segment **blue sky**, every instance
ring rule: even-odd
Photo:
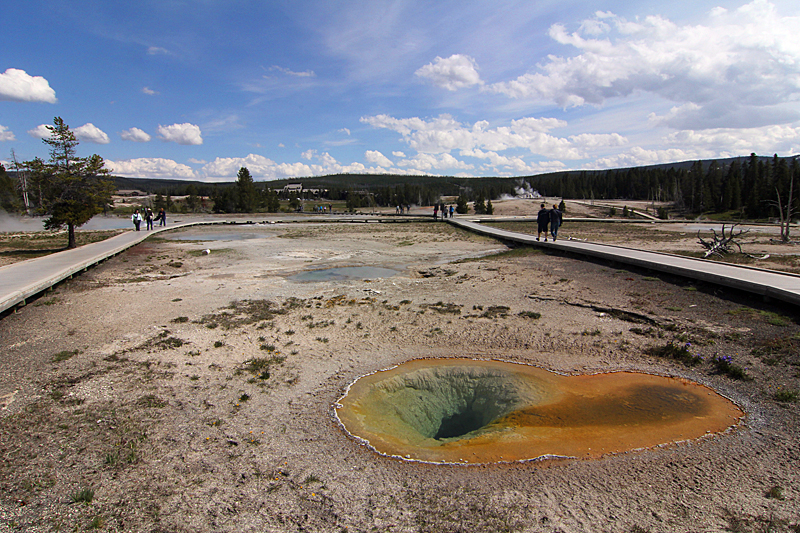
[[[518,176],[565,169],[598,169],[740,155],[800,154],[800,5],[795,0],[739,2],[514,1],[454,1],[166,0],[115,2],[104,0],[27,0],[3,3],[4,43],[0,56],[0,161],[7,165],[13,150],[19,160],[48,156],[43,127],[59,115],[80,138],[79,155],[100,154],[117,175],[219,181],[234,180],[240,167],[246,165],[257,181],[346,172],[480,176]]]

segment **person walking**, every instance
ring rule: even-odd
[[[550,229],[553,241],[556,241],[559,228],[562,223],[562,212],[558,208],[557,204],[553,204],[553,208],[549,211],[550,217]]]
[[[161,208],[156,218],[155,219],[160,221],[160,226],[165,226],[166,224],[166,214],[164,208]]]
[[[148,230],[152,230],[153,228],[153,222],[154,216],[152,211],[150,208],[146,208],[145,211],[145,216],[144,216],[146,224],[146,229]]]
[[[539,241],[543,232],[544,234],[544,241],[547,242],[548,225],[550,221],[550,212],[545,208],[545,203],[542,203],[539,211],[537,215],[538,233],[536,240]]]
[[[437,203],[435,204],[434,205],[433,212],[433,216],[434,220],[438,220],[438,214],[439,204]]]
[[[135,231],[140,231],[140,225],[142,221],[142,217],[137,208],[133,214],[131,218],[135,228]]]

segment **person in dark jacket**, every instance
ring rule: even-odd
[[[544,234],[544,241],[547,242],[548,225],[550,221],[550,212],[546,208],[543,202],[537,216],[538,230],[537,241],[539,241],[543,232]]]
[[[549,211],[550,217],[550,229],[553,241],[556,241],[559,228],[562,222],[562,214],[557,205],[553,203],[553,208]]]

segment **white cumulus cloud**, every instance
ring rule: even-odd
[[[648,149],[641,147],[633,147],[625,152],[611,155],[597,159],[593,163],[585,165],[585,168],[590,169],[624,168],[631,167],[690,160],[704,157],[702,152],[690,149],[686,150],[678,148],[668,149]]]
[[[630,21],[610,13],[599,12],[573,32],[558,23],[550,28],[549,35],[556,43],[576,49],[572,56],[548,56],[547,60],[516,79],[490,85],[485,89],[515,98],[554,102],[563,107],[579,106],[587,104],[600,105],[610,98],[626,97],[635,93],[650,93],[677,104],[673,113],[660,120],[675,128],[694,129],[787,123],[798,119],[797,101],[800,97],[800,45],[796,37],[800,16],[781,16],[774,5],[764,0],[756,0],[735,10],[712,10],[705,24],[679,25],[658,15]]]
[[[161,139],[168,142],[174,142],[183,145],[202,145],[203,141],[200,128],[196,125],[188,123],[174,124],[168,126],[158,125],[158,133]]]
[[[276,163],[272,160],[263,156],[255,154],[249,154],[248,156],[237,158],[227,158],[219,157],[203,166],[202,172],[207,176],[217,178],[234,178],[242,167],[246,167],[254,178],[264,178],[273,176],[275,171]]]
[[[99,144],[108,144],[110,140],[107,134],[91,123],[88,123],[84,125],[76,128],[73,131],[76,137],[81,141],[89,142]]]
[[[50,86],[48,81],[44,78],[40,76],[31,76],[23,70],[12,68],[8,68],[4,73],[0,74],[0,100],[27,102],[57,103],[55,92]]]
[[[410,167],[416,170],[428,171],[444,169],[448,170],[452,169],[467,170],[472,170],[475,166],[461,161],[449,154],[429,154],[421,153],[413,157],[398,162],[398,165],[404,167]]]
[[[124,140],[136,142],[148,142],[151,140],[151,136],[142,130],[135,127],[133,127],[120,133],[120,137]]]
[[[374,127],[387,129],[399,132],[410,148],[422,153],[448,153],[453,150],[469,151],[476,149],[487,150],[495,152],[512,149],[526,149],[532,153],[558,159],[579,159],[586,156],[586,150],[591,148],[590,138],[596,137],[594,143],[598,145],[618,141],[623,138],[619,136],[604,137],[590,135],[573,139],[554,136],[548,131],[567,126],[566,122],[558,119],[527,117],[511,121],[510,125],[489,128],[487,121],[479,121],[471,125],[462,124],[449,115],[442,115],[430,120],[418,118],[398,119],[384,114],[370,117],[362,117],[361,121]]]
[[[174,178],[196,180],[197,176],[194,170],[190,167],[170,159],[158,158],[138,158],[136,159],[114,161],[106,160],[106,166],[116,175],[132,177]]]
[[[743,129],[732,129],[724,128],[701,130],[683,130],[669,134],[664,140],[664,144],[685,147],[691,147],[701,153],[704,157],[719,157],[719,153],[728,153],[732,155],[740,155],[750,153],[775,153],[788,155],[800,153],[800,126],[795,127],[786,125],[774,125],[755,128]]]
[[[418,69],[415,73],[416,76],[427,79],[435,85],[446,89],[452,91],[459,89],[481,84],[482,82],[478,73],[478,67],[476,61],[472,58],[468,56],[460,54],[455,54],[447,58],[436,57],[433,63],[430,63]]]
[[[384,155],[379,151],[375,150],[367,150],[365,153],[365,158],[367,162],[377,165],[381,167],[388,167],[393,166],[393,162]]]
[[[42,139],[50,139],[52,132],[48,129],[48,125],[42,124],[26,132],[30,135],[35,138]]]
[[[7,127],[0,125],[0,141],[12,141],[16,140],[14,133],[7,128]]]

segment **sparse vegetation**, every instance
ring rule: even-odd
[[[783,488],[780,486],[772,486],[766,493],[766,497],[769,498],[779,500],[784,500]]]
[[[90,488],[85,488],[75,492],[71,495],[71,499],[73,503],[91,503],[94,497],[94,490]]]
[[[52,360],[55,362],[59,362],[67,360],[81,353],[80,350],[64,350],[57,353],[52,356]]]
[[[244,364],[244,369],[252,374],[262,381],[270,378],[270,371],[272,367],[280,365],[286,360],[286,356],[273,355],[272,357],[266,358],[255,358],[248,361]]]
[[[781,389],[774,394],[773,398],[777,401],[785,403],[790,403],[797,402],[800,397],[800,391],[796,390],[785,389]]]
[[[681,344],[676,344],[670,340],[666,345],[658,346],[652,346],[645,349],[645,353],[658,357],[676,360],[688,366],[694,366],[700,364],[703,359],[699,354],[693,354],[691,350],[692,345],[688,342]]]
[[[443,301],[439,301],[433,304],[425,304],[421,305],[421,307],[430,309],[436,312],[442,314],[460,314],[462,306],[454,303],[444,303]]]
[[[713,359],[712,363],[718,371],[732,378],[738,380],[749,381],[753,379],[747,374],[746,370],[737,364],[734,363],[731,356],[728,355],[724,356],[718,356]]]
[[[162,408],[167,406],[168,402],[164,400],[153,394],[149,394],[139,398],[135,404],[141,407],[152,408]]]
[[[479,316],[482,318],[487,318],[491,319],[496,318],[503,318],[507,317],[510,309],[508,306],[498,305],[490,306]]]

